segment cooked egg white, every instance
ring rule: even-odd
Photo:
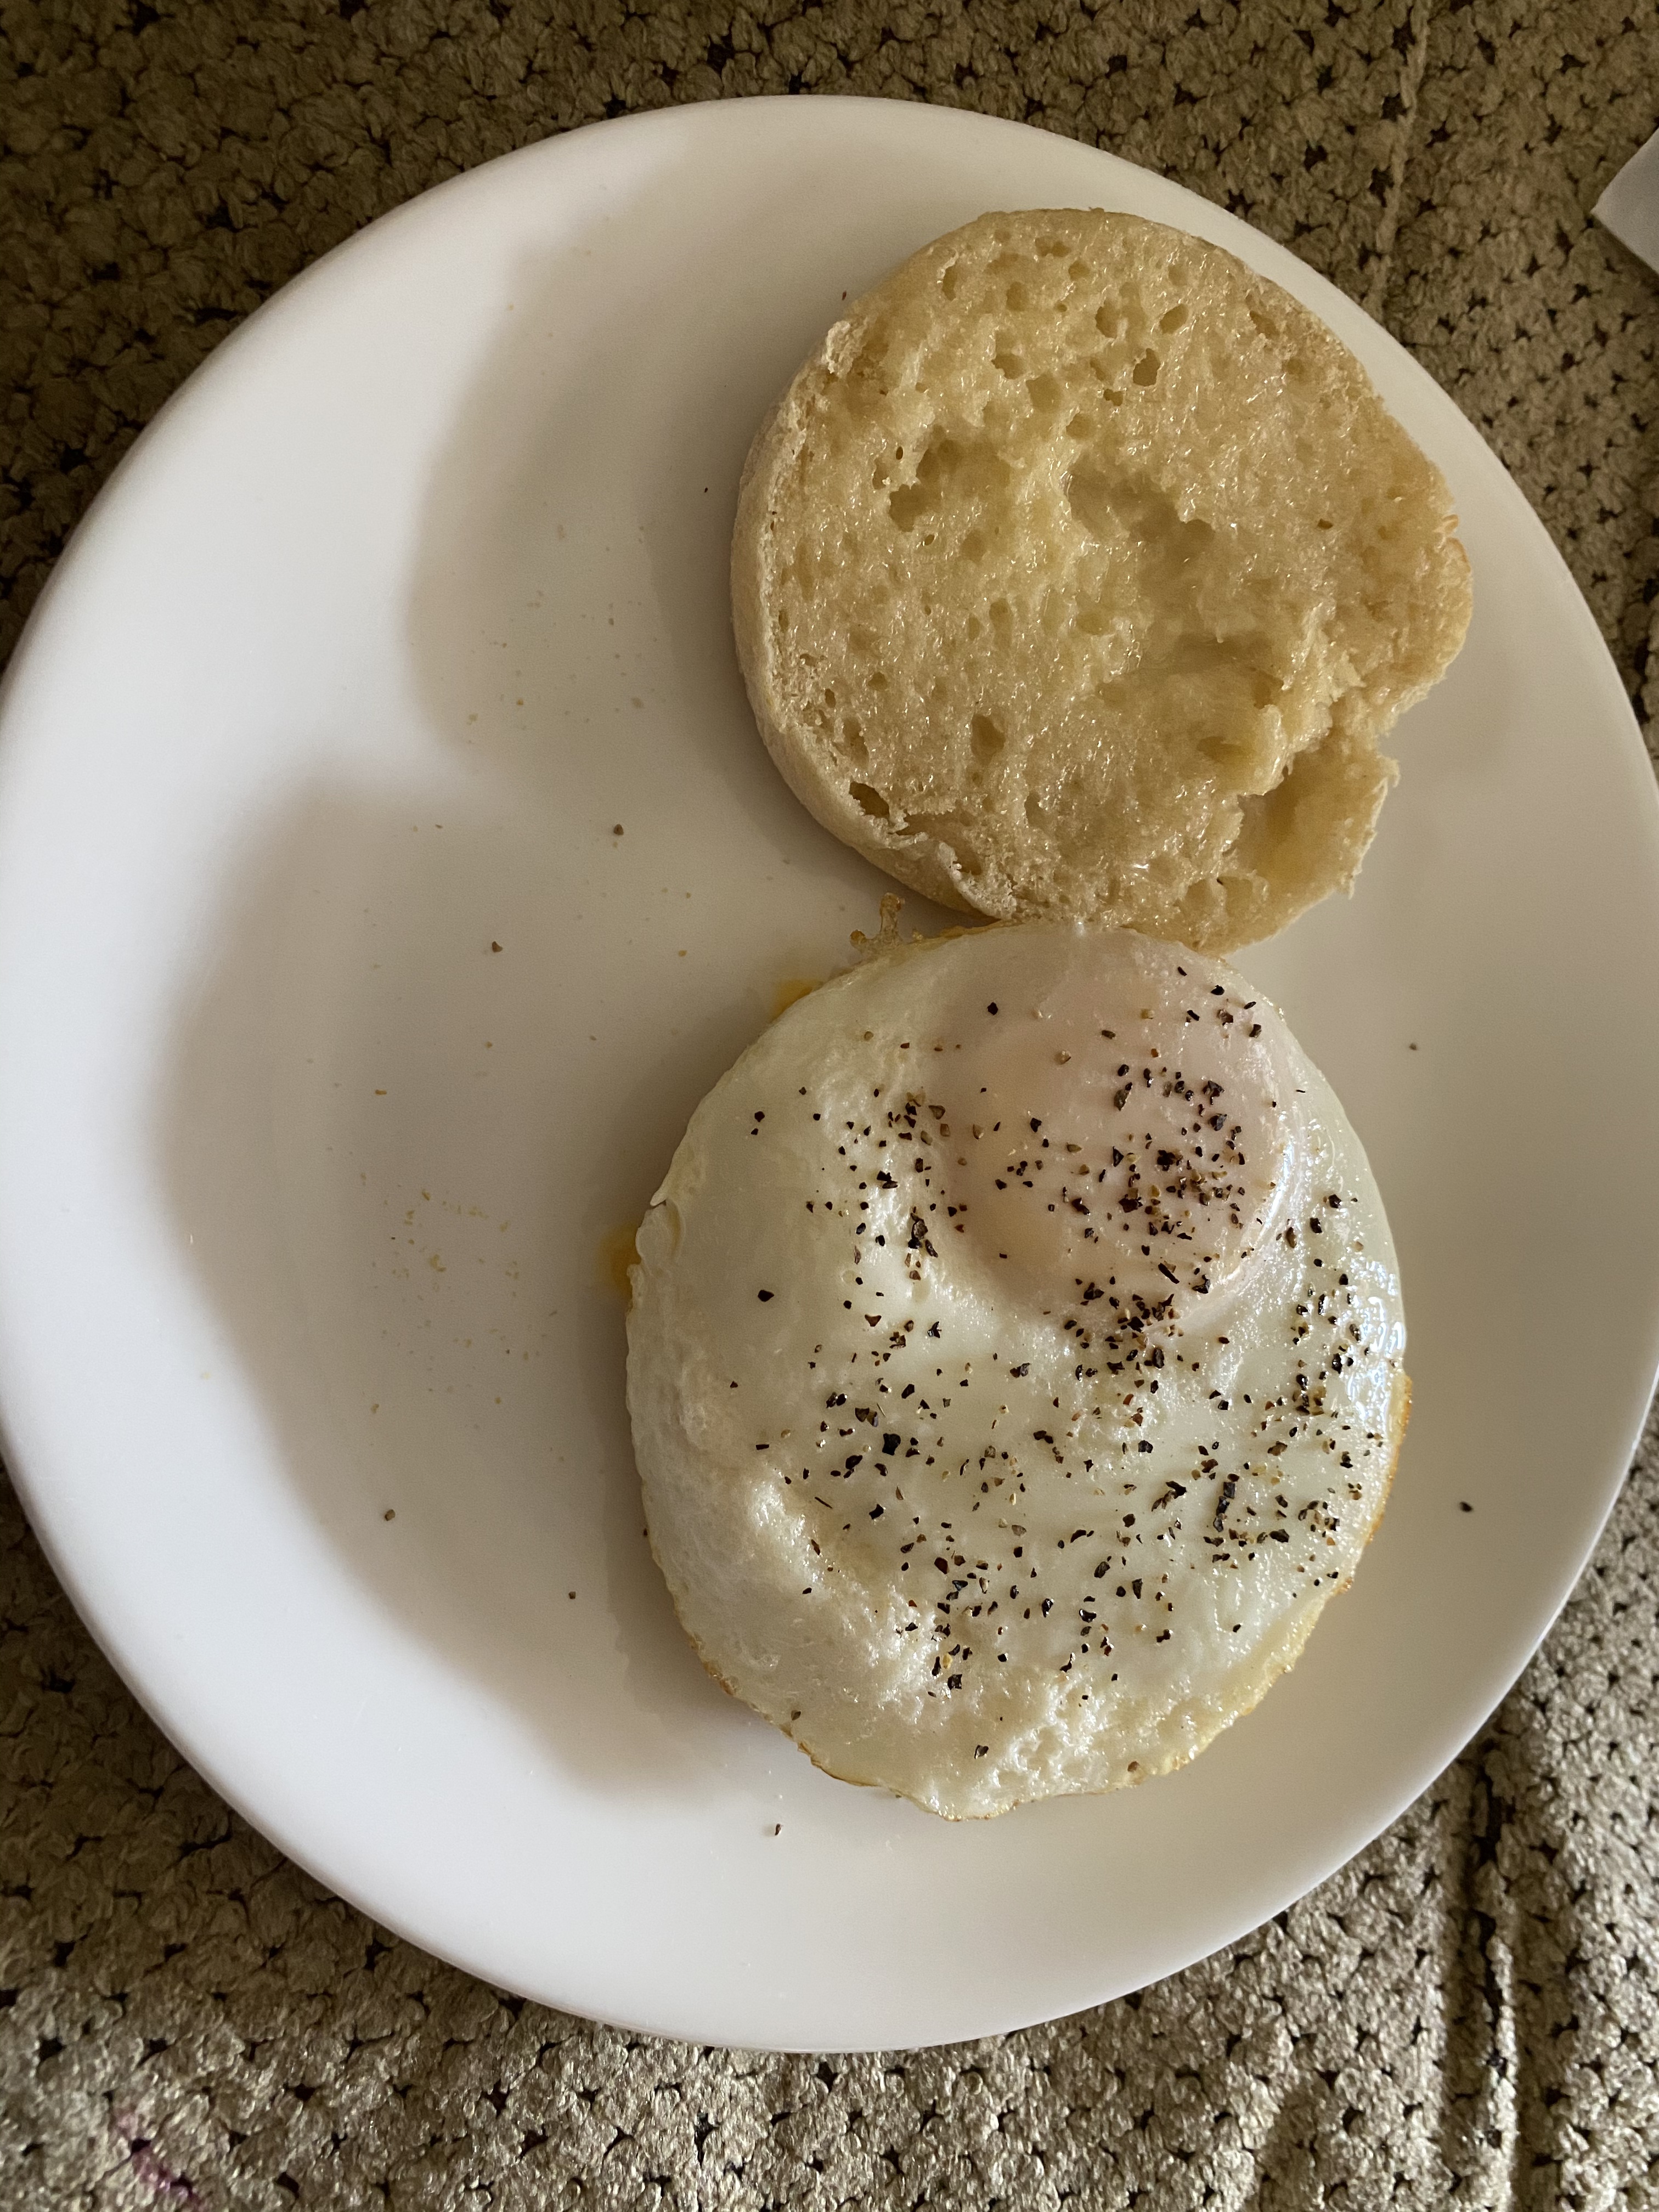
[[[709,1669],[837,1777],[887,1787],[946,1817],[984,1816],[1048,1794],[1103,1790],[1167,1771],[1194,1755],[1296,1659],[1325,1602],[1346,1584],[1382,1513],[1407,1411],[1403,1320],[1393,1244],[1368,1164],[1340,1107],[1274,1008],[1224,963],[1133,934],[1034,922],[888,949],[789,1008],[700,1105],[640,1231],[629,1322],[629,1398],[651,1540],[683,1622]]]

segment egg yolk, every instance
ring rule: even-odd
[[[973,1024],[959,1068],[973,1102],[969,1123],[953,1131],[949,1198],[981,1262],[1048,1309],[1092,1287],[1185,1312],[1200,1299],[1212,1307],[1237,1286],[1265,1236],[1292,1164],[1293,1115],[1249,1004],[1218,994],[1127,1006],[1103,1006],[1086,972],[1064,978],[1036,1008],[1006,1008],[995,1021]]]

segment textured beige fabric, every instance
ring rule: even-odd
[[[1154,2207],[1157,2210],[1659,2205],[1658,1437],[1653,1437],[1589,1573],[1540,1657],[1478,1742],[1389,1834],[1310,1899],[1225,1954],[1136,1998],[1048,2027],[962,2049],[849,2060],[758,2058],[640,2041],[504,1998],[396,1942],[325,1894],[227,1812],[132,1705],[65,1603],[8,1496],[0,1574],[0,2203],[20,2208],[583,2207]],[[1588,207],[1659,118],[1659,15],[1624,0],[1275,0],[816,6],[684,4],[629,13],[609,0],[0,0],[0,550],[8,641],[72,522],[138,427],[237,317],[332,241],[456,167],[611,110],[750,90],[848,89],[960,103],[1097,139],[1236,208],[1337,278],[1402,335],[1492,440],[1560,542],[1633,688],[1652,686],[1658,281],[1588,221]]]

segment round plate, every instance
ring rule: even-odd
[[[574,2010],[693,2040],[811,2049],[908,2045],[1004,2030],[1144,1985],[1258,1924],[1373,1838],[1449,1760],[1514,1680],[1583,1565],[1626,1465],[1659,1353],[1659,1157],[1650,1136],[1659,1021],[1659,841],[1653,783],[1615,673],[1562,564],[1510,481],[1450,403],[1361,312],[1276,246],[1166,182],[1050,134],[926,106],[813,99],[687,107],[560,137],[442,187],[331,255],[234,335],[137,446],[62,563],[11,674],[0,763],[0,1386],[15,1474],[56,1568],[114,1662],[189,1759],[279,1845],[381,1922],[494,1982]],[[1476,581],[1474,626],[1451,675],[1397,732],[1403,773],[1358,890],[1243,959],[1334,1082],[1371,1154],[1401,1254],[1417,1406],[1390,1510],[1361,1574],[1290,1679],[1188,1771],[1129,1794],[1042,1804],[962,1827],[825,1777],[702,1672],[646,1551],[625,1416],[616,1241],[643,1208],[696,1102],[799,979],[836,969],[885,884],[808,819],[767,762],[730,646],[726,557],[740,463],[765,407],[841,306],[914,247],[989,206],[1082,204],[1127,208],[1224,243],[1326,317],[1453,483]]]

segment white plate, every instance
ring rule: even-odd
[[[13,670],[0,761],[0,1382],[15,1474],[58,1570],[112,1658],[186,1756],[283,1848],[381,1921],[493,1981],[577,2011],[691,2039],[811,2048],[913,2045],[1006,2029],[1144,1985],[1259,1923],[1373,1838],[1454,1754],[1515,1678],[1581,1568],[1626,1468],[1659,1354],[1659,841],[1653,784],[1613,669],[1545,532],[1454,407],[1360,312],[1277,246],[1171,185],[1049,134],[937,109],[830,99],[689,107],[562,137],[444,186],[333,254],[231,338],[136,449],[64,562]],[[1346,1100],[1390,1206],[1406,1281],[1418,1405],[1390,1511],[1361,1575],[1289,1680],[1185,1773],[1114,1798],[1049,1803],[961,1828],[825,1778],[701,1672],[644,1549],[622,1395],[623,1318],[598,1250],[641,1211],[697,1097],[766,1019],[778,983],[836,967],[884,884],[808,820],[768,764],[744,705],[729,641],[725,559],[740,459],[764,407],[840,305],[915,246],[988,206],[1084,202],[1134,209],[1227,244],[1329,319],[1454,483],[1477,584],[1474,627],[1451,676],[1398,732],[1404,772],[1358,890],[1246,958]]]

